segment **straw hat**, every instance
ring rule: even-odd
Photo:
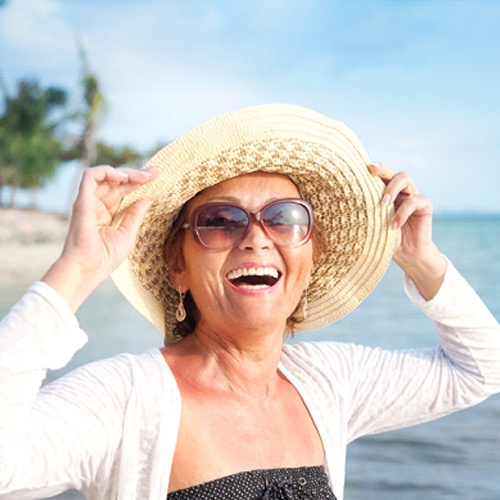
[[[390,226],[392,210],[380,205],[384,184],[367,170],[368,158],[359,140],[345,125],[310,110],[291,105],[273,104],[252,107],[226,114],[197,126],[160,150],[147,164],[157,166],[160,172],[156,179],[138,189],[124,199],[116,220],[118,224],[127,206],[144,196],[154,202],[141,227],[134,251],[113,274],[114,281],[127,299],[165,335],[165,344],[175,341],[173,334],[178,295],[168,279],[168,272],[163,255],[165,237],[182,206],[197,193],[224,180],[253,171],[275,172],[288,175],[297,185],[303,197],[313,205],[316,224],[326,242],[326,251],[314,267],[307,293],[307,319],[295,326],[294,331],[313,329],[333,323],[353,310],[373,289],[388,267],[394,248],[394,236]]]

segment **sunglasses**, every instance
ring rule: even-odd
[[[258,223],[268,238],[278,245],[288,247],[297,247],[306,243],[310,238],[313,227],[313,211],[311,206],[306,200],[291,198],[283,198],[269,203],[255,213],[250,212],[242,207],[230,203],[218,202],[204,204],[196,208],[192,213],[189,224],[184,224],[184,228],[190,228],[195,239],[200,245],[206,248],[216,250],[224,250],[236,247],[242,242],[248,233],[253,222]]]

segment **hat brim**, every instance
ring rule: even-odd
[[[369,160],[358,138],[344,124],[307,109],[286,104],[273,104],[249,108],[226,114],[197,126],[160,150],[147,164],[159,168],[159,177],[124,198],[115,222],[119,223],[125,209],[138,199],[145,198],[152,200],[152,206],[142,224],[134,251],[112,275],[118,288],[137,310],[153,323],[165,335],[165,343],[175,342],[173,332],[178,295],[171,285],[163,252],[164,241],[173,222],[183,205],[199,192],[222,181],[253,171],[273,172],[288,175],[313,207],[316,223],[326,244],[325,251],[314,266],[307,293],[307,317],[293,328],[295,332],[319,328],[333,323],[350,312],[361,303],[381,279],[391,260],[395,241],[394,233],[391,229],[392,209],[381,205],[384,183],[371,174],[367,167]]]

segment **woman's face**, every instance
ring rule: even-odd
[[[219,331],[225,329],[279,330],[282,334],[287,319],[295,309],[308,282],[311,271],[313,254],[311,241],[294,248],[282,247],[274,243],[264,232],[259,224],[253,222],[246,237],[236,247],[225,250],[209,250],[198,244],[190,230],[186,232],[183,249],[185,268],[172,276],[176,288],[185,291],[189,289],[199,310],[200,318],[197,328]],[[188,217],[198,205],[220,201],[234,203],[254,213],[273,200],[284,198],[300,198],[297,188],[289,178],[283,175],[257,172],[243,175],[208,188],[190,202],[188,206]],[[253,279],[241,277],[248,274],[261,276]]]

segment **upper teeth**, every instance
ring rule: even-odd
[[[230,280],[234,280],[239,278],[243,276],[270,276],[274,278],[279,278],[279,273],[275,268],[269,267],[252,267],[250,268],[244,268],[236,269],[228,273],[227,278]]]

